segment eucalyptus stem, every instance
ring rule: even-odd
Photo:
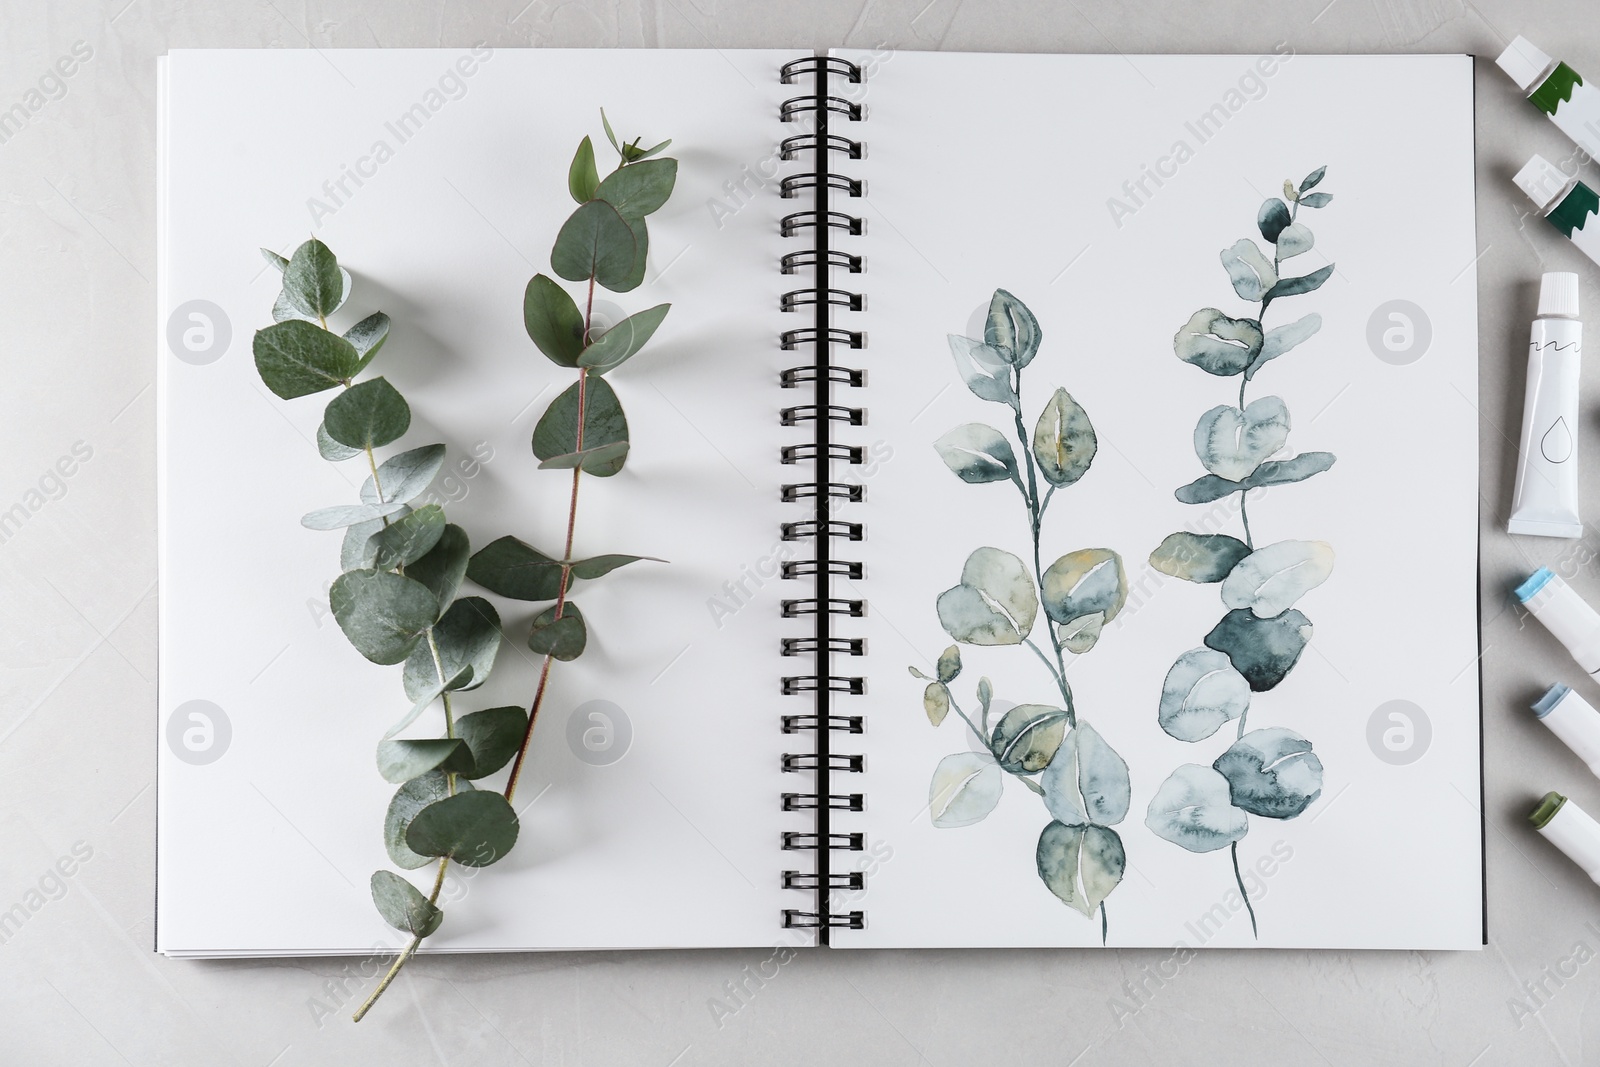
[[[1021,416],[1021,385],[1022,371],[1020,367],[1015,369],[1013,383],[1018,402],[1013,410],[1015,427],[1028,482],[1023,492],[1029,511],[1035,573],[1039,596],[1043,601],[1044,587],[1041,548],[1041,532],[1043,511],[1054,491],[1054,485],[1041,503],[1038,492],[1034,458],[1027,439],[1026,429]],[[1055,667],[1051,667],[1049,661],[1031,641],[1027,642],[1045,663],[1057,685],[1063,699],[1069,727],[1076,726],[1075,710],[1070,689],[1065,677],[1065,662],[1060,641],[1046,612],[1045,627],[1055,654]]]
[[[380,998],[421,945],[423,938],[415,935],[411,942],[401,951],[388,971],[373,992],[352,1015],[352,1022],[360,1022],[365,1015]],[[442,888],[448,863],[448,857],[441,857],[434,885],[428,899],[430,905],[436,904]]]
[[[1237,853],[1237,841],[1234,841],[1231,846],[1233,868],[1240,893],[1251,919],[1253,937],[1259,938],[1255,914],[1246,889],[1242,880]]]

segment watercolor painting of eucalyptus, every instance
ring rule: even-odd
[[[1023,418],[1022,375],[1039,351],[1042,331],[1033,313],[1011,293],[997,289],[990,303],[982,340],[950,334],[949,345],[962,380],[977,397],[1007,409],[1018,450],[1000,430],[983,423],[967,423],[946,433],[933,445],[949,469],[965,483],[1008,485],[1022,497],[1032,560],[993,546],[978,547],[968,555],[956,584],[939,595],[934,606],[943,629],[957,642],[942,653],[931,678],[913,665],[909,672],[924,683],[923,708],[935,728],[954,710],[981,747],[943,757],[932,774],[928,807],[934,827],[955,828],[979,823],[997,807],[1009,775],[1041,799],[1048,818],[1035,848],[1038,875],[1050,892],[1088,919],[1099,913],[1103,945],[1110,930],[1105,901],[1122,879],[1126,864],[1124,845],[1114,826],[1126,818],[1132,798],[1128,765],[1078,712],[1067,676],[1067,655],[1087,655],[1127,600],[1127,581],[1121,557],[1104,547],[1071,551],[1043,567],[1041,545],[1045,516],[1057,490],[1072,486],[1089,471],[1097,450],[1096,433],[1086,412],[1065,389],[1057,389],[1045,403],[1030,437]],[[974,713],[964,710],[950,687],[962,671],[960,646],[1025,646],[1037,660],[1020,657],[1033,677],[1007,677],[1004,688],[1018,693],[1047,676],[1051,693],[1040,702],[1019,703],[990,723],[998,689],[987,676],[976,682]],[[1034,633],[1041,607],[1045,616],[1038,641]]]
[[[1176,490],[1178,501],[1201,505],[1236,495],[1243,536],[1182,531],[1169,535],[1149,556],[1152,567],[1196,584],[1218,584],[1226,612],[1198,647],[1181,654],[1165,676],[1156,717],[1162,730],[1179,741],[1199,744],[1236,719],[1234,743],[1210,764],[1188,763],[1177,768],[1158,789],[1148,808],[1145,823],[1158,836],[1197,854],[1230,848],[1237,888],[1250,915],[1253,935],[1259,937],[1256,915],[1239,870],[1238,843],[1249,831],[1249,816],[1283,820],[1301,815],[1322,794],[1323,766],[1310,741],[1291,729],[1274,726],[1245,731],[1253,695],[1275,690],[1296,665],[1312,636],[1312,621],[1294,605],[1330,577],[1334,563],[1333,547],[1322,541],[1284,540],[1258,546],[1247,509],[1251,490],[1300,482],[1331,469],[1337,457],[1328,452],[1305,452],[1280,459],[1290,432],[1289,408],[1279,396],[1264,396],[1247,403],[1247,389],[1265,366],[1318,333],[1323,321],[1317,312],[1271,328],[1264,325],[1268,309],[1282,299],[1314,292],[1334,273],[1332,264],[1299,276],[1284,276],[1287,261],[1312,249],[1315,237],[1298,212],[1327,207],[1333,196],[1317,189],[1327,171],[1321,166],[1261,205],[1256,220],[1261,237],[1274,247],[1270,260],[1252,238],[1243,238],[1219,254],[1237,297],[1257,307],[1238,319],[1212,307],[1198,310],[1175,335],[1174,351],[1181,360],[1219,378],[1239,377],[1237,402],[1213,407],[1201,416],[1194,430],[1194,450],[1208,473]]]

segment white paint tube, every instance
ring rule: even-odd
[[[1542,275],[1537,318],[1533,322],[1529,347],[1526,394],[1514,498],[1507,532],[1514,534],[1577,538],[1585,532],[1578,510],[1577,433],[1582,324],[1578,319],[1578,277],[1573,273],[1553,272]]]

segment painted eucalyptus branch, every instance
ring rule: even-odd
[[[1042,333],[1034,314],[1012,294],[997,289],[991,301],[983,340],[953,335],[948,340],[961,377],[978,398],[1009,407],[1021,460],[1003,433],[981,422],[959,426],[934,443],[943,461],[963,482],[977,484],[1008,482],[1020,493],[1027,512],[1033,568],[1012,553],[986,545],[968,555],[959,584],[938,596],[936,608],[942,628],[957,642],[940,655],[932,678],[912,666],[912,675],[926,682],[923,708],[935,727],[954,709],[985,751],[956,753],[941,760],[930,784],[929,808],[934,825],[944,828],[965,826],[983,820],[997,806],[1008,774],[1042,798],[1050,818],[1035,849],[1038,872],[1049,891],[1088,918],[1099,910],[1103,942],[1109,933],[1105,901],[1124,875],[1126,853],[1114,826],[1125,817],[1132,795],[1127,765],[1079,713],[1066,674],[1065,653],[1087,654],[1126,601],[1127,583],[1120,556],[1107,549],[1081,549],[1042,566],[1043,520],[1056,491],[1071,486],[1088,472],[1098,448],[1089,416],[1064,389],[1057,389],[1042,410],[1030,438],[1022,413],[1022,374],[1038,353]],[[1027,646],[1045,667],[1062,704],[1018,704],[989,726],[994,687],[987,677],[976,684],[981,726],[963,711],[949,687],[962,670],[960,646]],[[1031,637],[1042,605],[1051,656]]]
[[[1212,307],[1196,312],[1174,338],[1175,355],[1214,376],[1240,378],[1237,404],[1214,407],[1201,416],[1194,432],[1195,451],[1208,473],[1175,491],[1179,502],[1202,505],[1237,495],[1243,539],[1220,533],[1182,531],[1169,535],[1150,556],[1152,567],[1198,585],[1220,583],[1221,600],[1229,610],[1196,649],[1183,653],[1165,676],[1157,720],[1168,735],[1192,744],[1212,737],[1227,721],[1238,720],[1234,744],[1210,765],[1183,764],[1160,786],[1147,811],[1146,825],[1159,836],[1197,854],[1229,847],[1238,891],[1257,934],[1256,918],[1239,865],[1237,844],[1249,830],[1249,815],[1278,819],[1295,818],[1321,795],[1323,768],[1309,741],[1286,728],[1244,730],[1253,694],[1275,689],[1296,665],[1312,634],[1311,622],[1294,604],[1331,575],[1334,550],[1324,542],[1287,540],[1257,548],[1246,503],[1250,490],[1302,481],[1333,467],[1335,455],[1311,451],[1285,459],[1274,459],[1286,445],[1291,422],[1285,401],[1273,395],[1246,404],[1247,386],[1268,363],[1309,339],[1321,328],[1321,316],[1314,313],[1270,330],[1263,325],[1269,307],[1279,300],[1316,291],[1333,273],[1332,264],[1300,276],[1282,277],[1285,262],[1312,249],[1314,234],[1298,217],[1301,208],[1319,209],[1331,202],[1331,194],[1313,190],[1323,182],[1327,168],[1318,168],[1297,184],[1285,180],[1283,199],[1269,198],[1257,212],[1257,230],[1274,248],[1269,260],[1251,238],[1242,239],[1219,254],[1237,297],[1256,306],[1252,315],[1235,319]]]

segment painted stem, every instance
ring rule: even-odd
[[[1041,545],[1042,514],[1050,493],[1041,504],[1038,489],[1034,458],[1028,443],[1026,430],[1021,415],[1021,368],[1015,368],[1013,382],[1018,404],[1014,411],[1014,422],[1023,463],[1027,473],[1027,484],[1024,495],[1029,511],[1035,576],[1042,607],[1044,591]],[[1065,677],[1065,663],[1061,644],[1046,612],[1045,627],[1055,654],[1056,663],[1052,673],[1064,702],[1069,727],[1076,727],[1075,710],[1070,688]],[[1049,670],[1049,661],[1041,656]]]
[[[1231,845],[1233,867],[1240,894],[1245,903],[1251,920],[1253,937],[1259,939],[1255,913],[1240,873],[1237,851],[1237,840]]]

